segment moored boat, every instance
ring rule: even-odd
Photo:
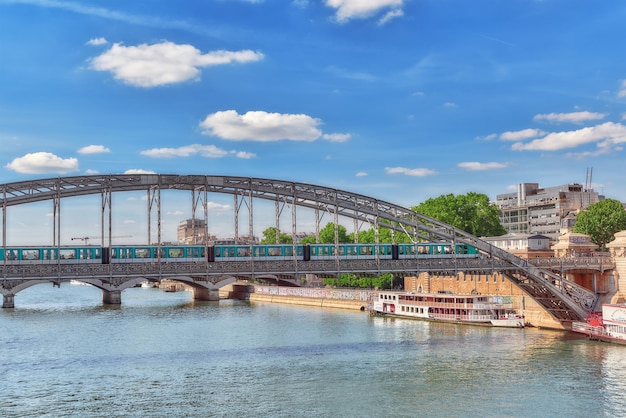
[[[393,316],[436,321],[473,324],[480,325],[521,328],[525,326],[524,316],[516,312],[509,298],[478,295],[461,295],[445,292],[433,294],[406,292],[380,291],[376,296],[370,309],[372,313]]]
[[[589,339],[626,345],[626,304],[602,304],[602,312],[594,312],[590,313],[584,322],[576,322],[572,323],[572,331],[578,333],[586,335]]]

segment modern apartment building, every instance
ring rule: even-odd
[[[540,188],[538,183],[522,183],[517,185],[517,192],[497,195],[496,204],[500,210],[500,221],[507,231],[511,233],[532,234],[545,235],[556,242],[558,236],[570,230],[575,220],[576,214],[602,199],[593,189],[587,189],[580,184],[576,183],[544,188]]]

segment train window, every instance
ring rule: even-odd
[[[63,259],[76,259],[76,250],[74,249],[61,249],[60,252],[60,258]]]
[[[249,257],[250,255],[250,249],[247,247],[238,247],[237,250],[237,257]]]
[[[184,252],[182,248],[169,248],[168,251],[168,258],[183,258],[184,256]]]
[[[135,251],[135,258],[150,258],[150,249],[146,248],[136,248]]]
[[[292,256],[293,254],[293,248],[291,247],[283,247],[284,256]]]
[[[281,254],[281,248],[279,247],[269,247],[267,248],[268,252],[268,256],[280,256]]]
[[[39,250],[32,249],[30,250],[23,250],[22,255],[22,259],[27,260],[38,260],[40,259],[40,255]]]
[[[6,260],[17,260],[18,258],[18,254],[17,250],[6,250],[5,257]]]

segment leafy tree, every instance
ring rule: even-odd
[[[262,244],[277,244],[276,239],[276,233],[277,231],[275,227],[269,227],[263,231],[263,238],[261,241]],[[292,236],[279,232],[279,240],[278,244],[289,244],[293,242]]]
[[[379,227],[379,233],[378,242],[381,243],[408,243],[412,242],[409,236],[402,232],[395,232],[394,239],[392,237],[391,229],[384,227]],[[370,244],[376,242],[375,231],[374,227],[363,231],[359,231],[358,236],[358,242],[362,244]],[[349,235],[350,242],[354,242],[353,237],[353,233]]]
[[[335,243],[335,227],[334,223],[330,222],[324,227],[320,231],[320,243]],[[342,225],[338,225],[338,243],[349,243],[351,242],[347,234],[346,228]]]
[[[499,210],[496,205],[489,202],[488,195],[470,192],[464,195],[459,195],[449,194],[429,199],[411,209],[420,214],[433,218],[478,237],[485,236],[497,236],[505,234],[506,230],[501,224],[499,220]]]
[[[573,228],[574,232],[588,235],[592,242],[603,248],[608,243],[612,241],[615,233],[626,229],[626,212],[621,202],[613,199],[606,199],[591,205],[585,210],[578,214]]]

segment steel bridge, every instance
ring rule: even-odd
[[[321,216],[329,213],[335,226],[335,245],[337,245],[339,218],[353,220],[355,234],[365,226],[377,232],[382,227],[407,234],[415,242],[436,242],[471,245],[481,251],[482,258],[467,259],[454,256],[434,259],[366,260],[298,260],[225,262],[102,264],[7,265],[5,261],[0,267],[0,292],[4,295],[4,307],[12,307],[15,294],[27,287],[44,282],[59,283],[73,279],[93,284],[103,290],[103,300],[107,303],[120,303],[120,292],[146,279],[174,278],[195,288],[195,298],[213,299],[219,288],[240,278],[292,278],[310,273],[326,277],[346,273],[365,275],[392,273],[397,276],[417,275],[421,272],[437,272],[449,274],[464,272],[483,274],[499,272],[520,287],[557,320],[563,322],[583,319],[597,302],[597,294],[566,279],[553,269],[542,268],[453,227],[398,205],[362,195],[326,187],[289,181],[258,178],[203,175],[133,174],[115,174],[51,178],[9,183],[0,185],[2,213],[2,243],[7,248],[7,207],[51,200],[53,207],[53,245],[61,245],[61,204],[64,198],[87,195],[101,195],[101,245],[111,247],[112,193],[130,191],[145,191],[147,195],[148,243],[151,235],[151,218],[156,211],[157,242],[161,243],[161,191],[166,190],[185,190],[191,193],[191,217],[196,220],[199,209],[203,214],[208,229],[209,193],[230,194],[234,199],[234,240],[239,240],[239,223],[241,208],[248,209],[248,234],[253,237],[255,198],[275,202],[276,232],[280,231],[280,217],[285,208],[291,209],[291,233],[296,237],[298,208],[314,211],[318,238]]]

